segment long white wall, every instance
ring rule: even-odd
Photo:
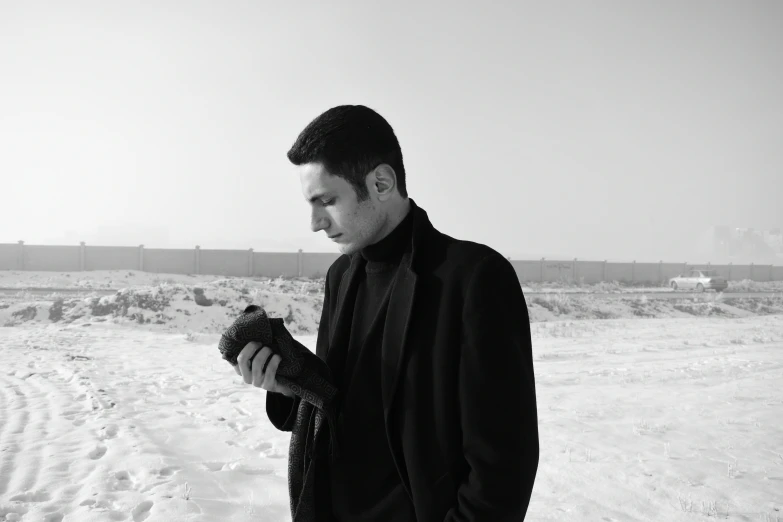
[[[253,277],[260,276],[274,277],[285,276],[322,277],[339,253],[279,252],[260,252],[236,250],[184,249],[155,249],[140,247],[121,247],[80,245],[74,246],[26,245],[21,242],[17,244],[0,244],[0,270],[60,271],[111,270],[128,269],[159,273],[200,274]],[[606,281],[660,283],[693,267],[685,263],[624,263],[600,261],[542,259],[538,260],[509,260],[521,281],[555,282],[560,281],[592,283]],[[783,266],[752,265],[708,265],[730,280],[783,281]]]

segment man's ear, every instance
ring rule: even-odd
[[[396,187],[396,174],[393,168],[387,164],[381,164],[375,168],[372,177],[372,182],[373,188],[381,201],[387,200],[393,193]]]

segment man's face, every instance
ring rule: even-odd
[[[353,187],[344,179],[330,174],[321,163],[307,163],[297,167],[304,197],[311,207],[311,229],[315,232],[323,231],[337,244],[339,251],[343,254],[349,255],[377,241],[378,232],[382,230],[385,220],[371,192],[368,200],[359,202]]]

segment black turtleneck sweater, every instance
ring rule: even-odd
[[[366,262],[364,272],[360,272],[342,383],[341,400],[339,412],[341,458],[329,467],[333,514],[339,522],[377,521],[388,522],[408,522],[415,519],[413,508],[403,488],[392,458],[385,431],[381,390],[381,343],[391,288],[402,256],[411,248],[412,215],[410,211],[401,223],[384,239],[363,249],[360,253]]]

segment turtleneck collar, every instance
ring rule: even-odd
[[[411,241],[413,217],[413,207],[411,206],[405,218],[384,238],[378,242],[363,248],[360,252],[362,256],[368,263],[373,265],[380,264],[397,263],[409,248]]]

